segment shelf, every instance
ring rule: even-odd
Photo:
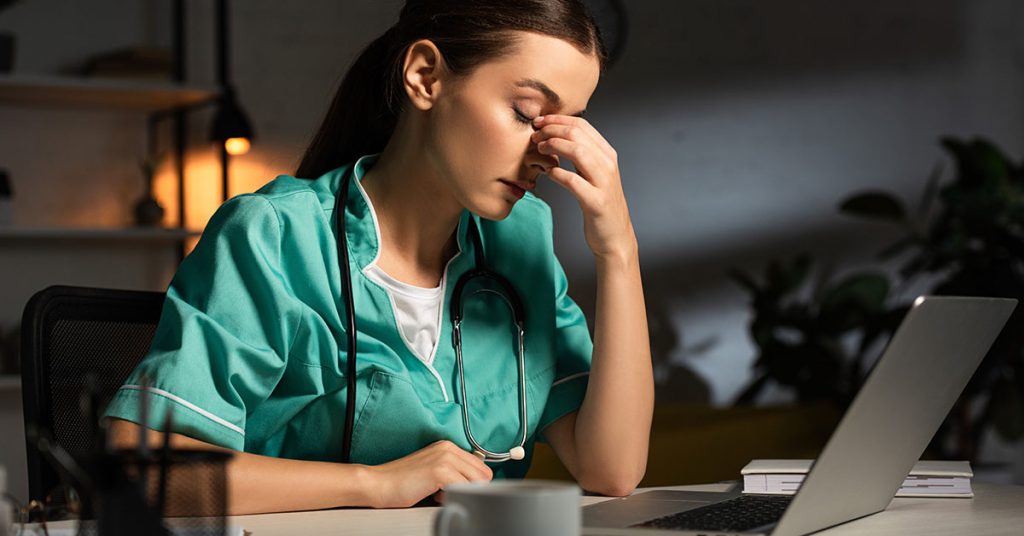
[[[198,230],[186,230],[174,228],[63,228],[0,226],[0,240],[105,240],[128,241],[136,240],[147,241],[165,241],[172,242],[200,236],[202,232]]]
[[[0,80],[0,105],[24,105],[74,107],[96,107],[143,111],[154,111],[200,103],[216,96],[218,92],[212,88],[193,87],[157,82],[114,79],[84,78],[53,76],[1,75]]]
[[[21,378],[19,375],[11,374],[0,375],[0,392],[7,391],[20,390],[21,386]]]

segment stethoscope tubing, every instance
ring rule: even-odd
[[[461,332],[462,319],[454,321],[453,328],[453,344],[456,354],[456,362],[459,374],[461,396],[463,404],[463,420],[468,439],[474,451],[484,455],[484,461],[499,462],[507,461],[513,458],[511,449],[508,453],[498,453],[487,450],[473,436],[469,422],[469,401],[467,395],[462,355]],[[527,389],[525,378],[525,360],[524,343],[525,329],[521,322],[516,321],[517,355],[517,360],[519,383],[519,392],[521,435],[518,447],[522,448],[525,444],[528,432],[527,419]],[[490,289],[480,289],[470,294],[483,293],[492,293],[498,295],[505,302],[513,316],[516,314],[512,304],[502,294]]]
[[[463,422],[467,437],[473,449],[484,456],[484,462],[502,462],[522,458],[528,432],[527,393],[525,366],[525,323],[522,302],[510,283],[501,275],[483,268],[482,244],[475,223],[471,219],[472,235],[476,252],[476,268],[465,274],[458,280],[452,294],[451,313],[453,328],[453,340],[460,383]],[[462,355],[461,333],[462,315],[462,292],[467,283],[474,278],[485,278],[497,283],[505,291],[505,295],[490,289],[479,289],[471,293],[491,292],[502,298],[511,311],[516,328],[521,434],[519,445],[505,453],[496,453],[483,448],[473,435],[469,421],[469,411]],[[350,177],[347,173],[339,187],[340,191],[335,197],[336,242],[341,282],[341,292],[346,310],[347,340],[347,398],[342,450],[343,463],[351,463],[352,438],[356,401],[357,344],[355,310],[352,289],[344,212],[347,202]]]
[[[354,303],[352,293],[347,241],[344,220],[344,208],[347,204],[348,190],[348,178],[342,181],[339,193],[336,197],[335,208],[335,217],[337,224],[337,236],[336,241],[338,252],[339,266],[341,273],[341,290],[346,309],[347,337],[348,341],[347,378],[347,396],[342,458],[344,463],[351,463],[351,453],[352,433],[354,426],[354,417],[356,402],[356,347],[357,341]]]

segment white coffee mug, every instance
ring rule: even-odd
[[[444,506],[435,518],[434,531],[435,536],[579,536],[581,524],[581,492],[578,486],[570,482],[535,480],[500,480],[487,482],[475,482],[452,484],[444,488]]]

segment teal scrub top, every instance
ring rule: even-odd
[[[484,220],[464,210],[457,228],[458,253],[448,263],[442,284],[443,310],[436,352],[431,362],[418,358],[401,337],[389,293],[363,272],[379,258],[380,232],[371,203],[359,181],[380,155],[368,155],[313,180],[281,175],[254,193],[231,198],[214,213],[194,251],[183,261],[168,288],[159,323],[149,352],[115,394],[104,415],[140,423],[141,392],[148,392],[148,427],[162,431],[165,413],[172,413],[172,431],[238,451],[299,460],[341,461],[346,402],[347,339],[333,215],[336,195],[343,178],[351,173],[345,217],[357,328],[357,395],[351,462],[375,465],[395,460],[445,438],[470,451],[461,411],[468,404],[472,434],[484,448],[503,453],[520,442],[519,379],[510,308],[493,294],[479,293],[465,301],[463,340],[466,400],[460,395],[448,306],[456,280],[475,265],[474,244],[467,233],[469,217],[477,220],[486,264],[512,282],[524,305],[528,419],[528,435],[524,460],[490,464],[497,478],[525,476],[536,442],[549,424],[580,407],[586,391],[593,345],[582,311],[567,294],[567,278],[553,251],[551,209],[540,199],[527,192],[503,221]]]

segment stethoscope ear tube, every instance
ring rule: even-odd
[[[463,317],[462,296],[466,286],[472,279],[483,278],[495,282],[501,289],[511,306],[515,323],[521,327],[525,325],[525,311],[520,298],[513,286],[504,276],[485,267],[483,249],[478,229],[474,219],[470,215],[469,220],[469,234],[473,243],[476,262],[476,268],[468,272],[459,278],[453,290],[450,303],[451,318],[453,323],[462,321]]]
[[[464,315],[462,298],[466,287],[470,282],[476,279],[483,279],[496,283],[504,293],[498,293],[492,290],[488,291],[502,296],[508,301],[513,315],[513,320],[516,325],[521,327],[525,325],[525,313],[521,300],[509,281],[499,274],[486,269],[476,268],[463,275],[457,282],[453,290],[450,300],[451,319],[454,324],[462,321]]]

